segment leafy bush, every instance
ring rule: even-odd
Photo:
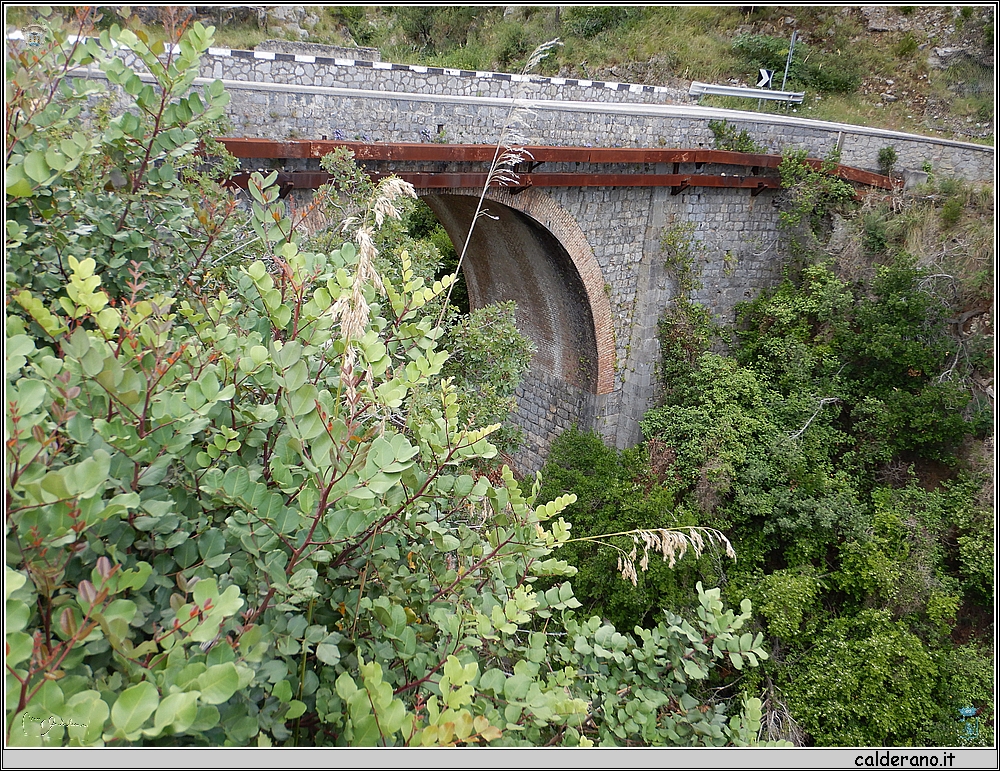
[[[700,356],[707,351],[718,330],[712,316],[705,307],[682,298],[677,299],[665,310],[658,323],[658,336],[661,353],[660,373],[666,400],[670,400],[670,394],[675,387],[683,389],[696,365]]]
[[[683,296],[701,287],[699,279],[700,269],[698,261],[704,250],[704,244],[694,237],[695,223],[685,222],[666,228],[659,239],[666,266],[677,285],[679,295]]]
[[[940,710],[932,730],[933,744],[940,746],[969,746],[990,747],[994,745],[995,728],[993,724],[995,691],[995,674],[992,651],[975,643],[970,643],[941,651],[937,659],[940,686],[939,697]],[[977,711],[977,717],[966,721],[956,720],[959,709],[974,707]]]
[[[804,43],[797,42],[792,52],[792,60],[788,62],[790,41],[784,38],[758,34],[744,33],[734,38],[732,49],[752,72],[761,67],[783,73],[787,62],[789,82],[831,93],[852,93],[860,86],[862,75],[855,60],[848,56],[816,50]]]
[[[10,254],[7,269],[18,284],[50,296],[69,274],[68,257],[94,260],[99,269],[107,269],[106,288],[117,297],[127,296],[129,268],[139,271],[150,289],[161,290],[169,284],[182,289],[205,280],[210,268],[206,258],[233,216],[234,204],[222,195],[214,174],[225,176],[234,169],[233,160],[211,138],[222,120],[228,96],[219,82],[191,91],[209,32],[199,25],[191,29],[180,52],[165,66],[157,57],[163,55],[163,44],[148,45],[130,31],[117,33],[116,38],[156,77],[156,84],[146,84],[119,59],[101,60],[101,46],[108,47],[111,32],[68,46],[64,32],[54,25],[57,38],[41,58],[23,50],[7,61],[11,109],[20,119],[7,122],[8,167],[5,180]],[[135,100],[135,109],[112,118],[101,105],[91,110],[88,102],[102,92],[94,81],[64,77],[64,69],[98,62],[112,85],[122,89]],[[211,152],[227,156],[227,162],[205,169],[194,151],[205,142]],[[81,131],[81,119],[90,111],[98,121],[87,132]]]
[[[864,213],[861,218],[862,238],[862,243],[866,251],[875,255],[885,254],[888,250],[890,237],[888,223],[882,211],[870,211]]]
[[[981,478],[960,471],[959,448],[984,425],[970,404],[971,364],[946,320],[956,313],[907,254],[895,252],[868,280],[850,283],[838,277],[833,263],[806,262],[775,289],[738,308],[736,343],[729,357],[706,352],[708,336],[675,307],[662,328],[663,402],[641,421],[658,479],[664,479],[673,496],[675,515],[700,509],[699,521],[723,530],[739,549],[740,562],[725,569],[726,593],[751,596],[775,654],[763,674],[772,684],[764,721],[786,736],[802,735],[818,745],[956,744],[955,704],[962,699],[989,716],[994,706],[980,665],[964,680],[954,667],[980,645],[991,646],[992,635],[982,622],[992,607],[993,528]],[[871,212],[888,235],[898,226],[892,212]],[[969,633],[975,637],[968,650],[958,646]]]
[[[489,8],[481,8],[466,6],[436,7],[426,6],[404,6],[395,10],[401,28],[410,42],[428,54],[439,54],[446,53],[465,44],[479,17],[489,12]]]
[[[573,587],[586,612],[597,613],[622,629],[657,623],[665,609],[681,610],[692,606],[696,599],[694,588],[698,580],[717,580],[709,557],[670,568],[665,560],[653,559],[647,571],[639,573],[636,588],[623,581],[609,581],[609,576],[617,572],[617,553],[597,543],[577,540],[583,537],[643,528],[678,527],[698,524],[693,514],[675,510],[673,498],[669,485],[660,484],[650,472],[647,455],[640,450],[621,453],[605,446],[598,434],[579,432],[575,428],[564,432],[554,441],[542,472],[544,482],[539,494],[539,500],[554,500],[572,490],[577,500],[565,510],[564,515],[573,528],[574,541],[562,547],[561,556],[578,569]]]
[[[815,575],[815,570],[810,566],[799,569],[788,569],[775,571],[761,578],[757,594],[760,599],[757,606],[760,614],[766,621],[770,635],[787,640],[793,640],[805,632],[816,631],[812,629],[803,629],[803,625],[810,617],[818,614],[821,591],[827,588],[826,583]]]
[[[643,9],[620,6],[570,6],[563,16],[563,24],[566,30],[570,34],[585,38],[591,38],[603,32],[612,30],[641,16]]]
[[[513,301],[504,303],[495,303],[455,319],[444,336],[452,353],[442,371],[446,377],[452,377],[461,397],[461,407],[458,417],[461,423],[484,427],[504,422],[514,406],[514,393],[526,371],[535,349],[533,343],[515,327],[515,309]],[[513,453],[523,440],[521,431],[511,425],[502,425],[490,439],[502,452]]]
[[[905,746],[913,743],[913,737],[925,734],[939,712],[934,692],[937,668],[932,657],[920,640],[900,622],[893,622],[885,612],[867,610],[856,616],[832,621],[818,637],[815,644],[794,667],[790,667],[781,685],[789,706],[797,720],[819,746]]]
[[[746,129],[737,132],[736,128],[724,120],[710,120],[708,125],[713,134],[713,141],[716,149],[755,154],[766,154],[768,151],[767,147],[756,142]]]
[[[894,169],[899,156],[892,146],[887,146],[880,149],[877,156],[877,162],[880,173],[887,176],[891,174]]]
[[[560,515],[573,495],[536,505],[537,484],[524,490],[505,467],[494,484],[474,468],[497,454],[487,438],[496,426],[472,429],[462,422],[462,394],[444,371],[449,359],[433,309],[451,283],[418,276],[407,249],[393,249],[400,204],[413,190],[392,177],[377,184],[344,241],[328,235],[323,251],[302,248],[270,174],[250,177],[247,223],[262,257],[179,291],[160,256],[148,257],[156,287],[138,267],[123,295],[103,289],[116,275],[108,259],[121,232],[97,228],[87,252],[64,259],[37,248],[37,273],[52,276],[38,288],[25,272],[7,274],[6,421],[7,528],[6,739],[12,745],[333,745],[754,744],[760,726],[761,702],[747,697],[730,716],[724,699],[699,700],[698,686],[722,666],[739,671],[766,659],[762,637],[745,631],[751,604],[727,611],[719,590],[697,587],[694,621],[669,613],[657,626],[626,635],[598,618],[576,617],[571,567],[554,553],[571,535]],[[44,201],[76,201],[88,190],[47,160],[67,157],[56,111],[9,141],[8,202],[46,212]],[[114,41],[145,51],[136,37],[112,28],[100,45],[86,43],[85,53],[131,88],[139,79],[111,54]],[[195,25],[180,41],[182,69],[165,75],[192,83],[212,30]],[[167,139],[133,134],[137,157],[188,146],[181,128]],[[133,234],[150,240],[165,224],[137,218]],[[100,147],[69,143],[101,165],[110,159]],[[44,243],[47,222],[26,237],[11,220],[6,231]],[[17,126],[27,125],[30,102],[13,106]],[[188,96],[172,95],[168,107],[177,116]],[[207,262],[221,258],[211,242],[201,241]],[[31,93],[31,69],[17,80]],[[553,581],[544,592],[533,586],[542,577]]]
[[[963,206],[961,201],[957,198],[950,198],[944,202],[941,211],[941,220],[943,225],[947,228],[952,228],[958,223],[962,216]]]
[[[530,52],[532,47],[527,40],[523,26],[516,22],[504,22],[495,29],[497,37],[496,68],[509,68],[525,59]]]
[[[837,177],[834,173],[839,159],[835,152],[820,162],[808,161],[806,150],[785,150],[779,169],[783,189],[779,225],[790,235],[793,249],[808,255],[817,252],[821,235],[828,226],[829,216],[836,211],[845,209],[854,197],[854,190],[851,184]]]

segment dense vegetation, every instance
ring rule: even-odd
[[[725,531],[740,553],[736,564],[710,559],[640,575],[634,594],[605,581],[615,557],[584,541],[570,546],[579,600],[621,626],[649,622],[663,609],[690,606],[696,581],[722,586],[724,596],[753,598],[756,624],[769,641],[771,658],[738,685],[748,693],[766,693],[765,723],[771,736],[820,745],[950,745],[993,742],[991,726],[971,741],[957,720],[959,707],[975,707],[988,727],[993,719],[993,625],[994,583],[992,336],[989,327],[971,331],[969,321],[983,320],[993,303],[991,258],[974,245],[992,215],[992,196],[949,181],[895,201],[852,210],[834,180],[804,166],[790,153],[782,166],[788,189],[782,221],[799,257],[779,286],[741,307],[733,330],[718,329],[702,308],[681,297],[672,304],[661,323],[663,403],[644,417],[645,446],[622,453],[607,449],[596,436],[572,432],[560,436],[543,471],[542,498],[574,492],[578,500],[565,511],[577,537],[647,520],[665,528],[695,521]],[[665,253],[682,286],[698,280],[682,257],[692,234],[671,232],[664,239]],[[846,245],[835,247],[826,228],[834,215],[849,234]],[[950,259],[936,249],[943,244],[955,247]],[[911,250],[937,263],[919,265]]]
[[[767,658],[762,634],[747,632],[751,602],[727,610],[718,588],[693,587],[698,599],[688,615],[665,613],[654,624],[624,630],[583,612],[568,579],[577,572],[557,552],[574,538],[560,514],[575,496],[538,503],[538,488],[495,466],[494,423],[528,356],[504,306],[456,321],[441,307],[451,276],[435,281],[439,258],[432,241],[417,241],[401,227],[413,189],[391,177],[374,186],[342,155],[323,159],[338,181],[316,197],[340,226],[308,241],[300,237],[271,177],[252,176],[248,201],[239,205],[218,187],[210,143],[228,97],[219,82],[190,91],[213,31],[197,23],[186,29],[174,54],[140,34],[110,26],[97,38],[68,42],[67,32],[88,32],[84,10],[79,28],[50,27],[54,40],[12,52],[7,64],[6,231],[11,257],[7,270],[5,443],[6,741],[15,746],[112,746],[745,745],[757,743],[762,705],[758,697],[722,696],[706,686],[714,672],[751,669]],[[667,553],[729,551],[724,537],[712,530],[687,527],[639,531]],[[93,64],[121,89],[130,109],[113,114],[98,83],[67,77],[69,69]],[[118,56],[125,48],[143,61],[155,80],[147,84]]]

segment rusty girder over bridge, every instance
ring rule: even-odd
[[[531,146],[523,148],[531,158],[514,169],[517,179],[514,190],[532,187],[669,187],[674,195],[690,187],[737,188],[748,189],[753,196],[765,189],[780,189],[781,181],[776,172],[783,157],[775,155],[752,154],[710,149],[666,149]],[[280,141],[250,138],[221,138],[220,142],[237,158],[251,160],[317,160],[338,148],[350,149],[359,162],[390,162],[451,164],[462,163],[488,165],[484,171],[388,171],[368,170],[369,175],[376,179],[391,173],[421,189],[480,188],[486,183],[489,165],[494,159],[497,147],[489,145],[416,143],[370,143],[322,140],[292,140]],[[292,189],[315,189],[330,181],[331,175],[322,171],[282,171],[277,181],[284,191]],[[852,167],[838,165],[833,172],[844,180],[869,187],[892,189],[892,181],[888,177]],[[643,166],[641,170],[606,172],[583,170],[552,172],[536,171],[546,163]],[[229,181],[235,186],[245,188],[250,174],[241,172]],[[733,168],[730,172],[709,173],[702,170],[707,166]],[[652,171],[648,167],[657,165],[672,166],[672,172]],[[818,169],[824,161],[808,158],[807,162]],[[681,172],[681,164],[694,164],[694,171]]]

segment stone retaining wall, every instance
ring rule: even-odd
[[[357,58],[346,54],[342,57],[320,56],[304,53],[276,53],[272,51],[246,51],[212,48],[202,62],[202,76],[247,82],[280,83],[308,86],[312,85],[384,91],[503,98],[557,99],[602,102],[666,103],[671,102],[692,103],[691,99],[684,90],[659,86],[503,73],[388,63]]]

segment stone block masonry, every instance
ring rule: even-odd
[[[514,458],[516,464],[523,470],[533,471],[542,468],[552,442],[564,430],[576,426],[583,430],[592,428],[603,400],[558,378],[530,371],[515,393],[516,407],[511,417],[512,422],[524,432],[525,442]]]
[[[442,95],[480,98],[583,102],[598,117],[564,143],[636,146],[710,147],[712,140],[706,121],[725,118],[739,130],[746,129],[754,139],[778,154],[786,147],[804,148],[820,158],[839,148],[845,164],[875,171],[879,150],[890,145],[897,151],[899,168],[918,170],[928,163],[938,176],[992,181],[996,165],[993,148],[864,127],[807,120],[789,116],[695,107],[686,90],[660,86],[406,65],[378,61],[370,49],[341,49],[332,57],[271,45],[269,50],[246,51],[212,48],[202,62],[202,76],[240,83],[280,84],[306,87],[317,86],[414,95]],[[664,121],[649,115],[638,132],[606,138],[601,128],[618,123],[614,116],[600,109],[599,104],[686,106],[693,117],[684,121],[682,112]],[[438,136],[437,126],[444,126],[447,141],[478,141],[465,123],[444,112],[439,117],[452,119],[421,125],[413,136],[390,134],[386,123],[361,127],[360,136],[381,137],[383,141],[418,141]],[[270,138],[288,138],[289,131],[304,137],[312,127],[276,108]],[[338,126],[332,130],[354,136],[351,126]],[[559,144],[549,130],[543,133],[553,139],[542,144]],[[489,144],[495,136],[482,139]]]
[[[323,56],[294,52],[275,52],[277,46],[269,45],[267,50],[244,51],[212,48],[202,64],[202,76],[249,82],[276,83],[305,86],[320,85],[382,91],[458,95],[471,97],[565,99],[601,102],[665,103],[691,101],[684,90],[660,86],[491,72],[388,63],[364,58],[372,55],[366,48],[353,55],[345,48],[339,56]]]
[[[843,164],[877,172],[879,151],[888,145],[896,149],[900,168],[920,169],[928,163],[936,175],[982,182],[994,180],[996,156],[992,147],[859,127],[683,105],[598,104],[540,99],[521,102],[526,120],[518,132],[519,144],[609,147],[642,147],[711,148],[715,139],[708,126],[709,120],[726,120],[741,130],[745,129],[772,153],[779,154],[787,148],[806,149],[813,157],[827,157],[839,147]],[[227,111],[235,135],[279,140],[297,138],[398,142],[445,141],[449,143],[494,144],[507,125],[513,103],[509,99],[363,91],[348,88],[306,87],[286,88],[265,83],[225,82],[232,99]]]

